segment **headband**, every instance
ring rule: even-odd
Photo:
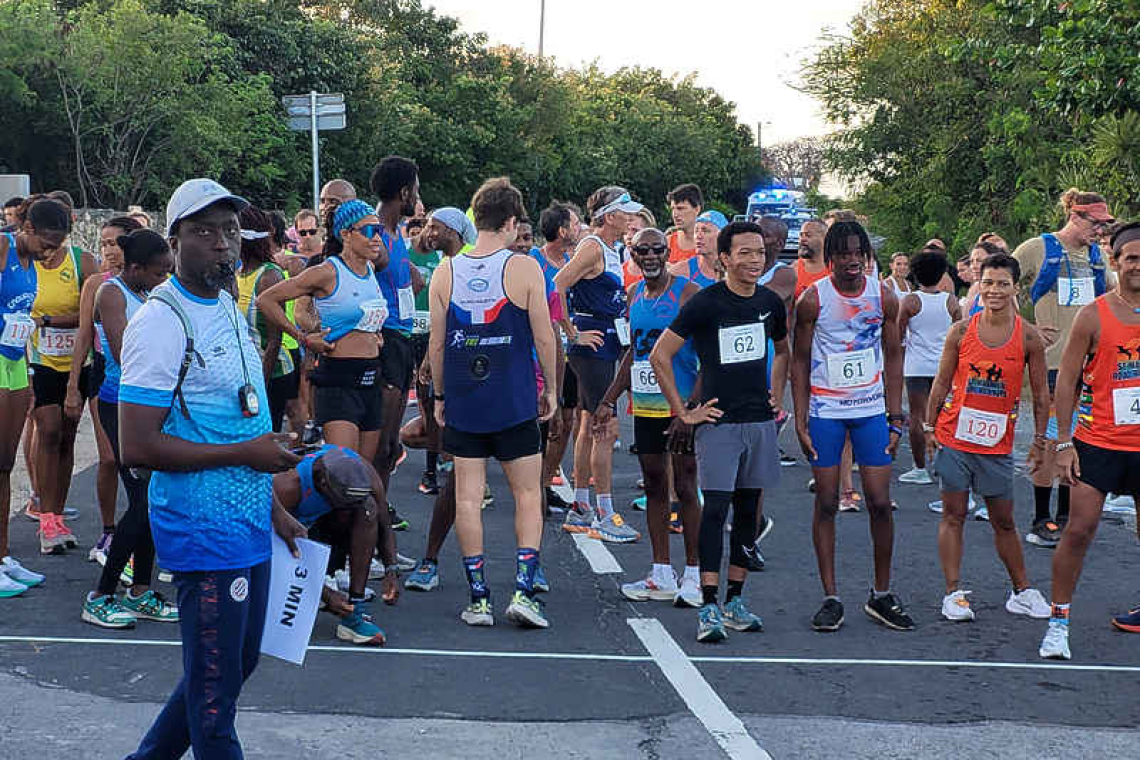
[[[1140,239],[1140,225],[1133,224],[1122,228],[1111,240],[1111,247],[1114,252],[1119,252],[1126,244]]]
[[[242,239],[251,241],[268,238],[271,233],[267,231],[259,231],[246,229],[242,229],[240,234]]]
[[[338,239],[342,239],[342,232],[366,216],[375,215],[375,211],[372,206],[358,199],[352,199],[339,205],[334,215],[332,234]]]

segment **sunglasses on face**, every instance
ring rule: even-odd
[[[666,245],[658,244],[656,245],[640,245],[632,247],[633,252],[641,255],[645,255],[650,253],[659,254],[664,253],[668,249]]]
[[[367,239],[371,240],[381,235],[382,231],[382,225],[378,224],[367,224],[353,229]]]
[[[315,227],[312,229],[298,229],[297,232],[299,236],[304,237],[316,235],[318,231]]]

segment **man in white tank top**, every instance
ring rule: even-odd
[[[901,298],[899,324],[899,332],[903,339],[904,355],[903,369],[909,408],[909,439],[915,467],[899,477],[900,482],[927,486],[934,482],[926,468],[924,431],[925,411],[934,376],[936,375],[944,341],[951,325],[962,317],[955,294],[939,291],[939,284],[948,267],[946,258],[935,252],[918,253],[909,265],[919,288]]]
[[[844,623],[835,575],[835,521],[839,506],[840,462],[845,442],[849,436],[866,496],[874,551],[874,587],[863,610],[875,621],[896,630],[912,630],[914,623],[890,589],[894,528],[889,489],[892,460],[900,437],[902,368],[898,330],[898,303],[890,288],[865,274],[865,267],[874,255],[866,232],[857,221],[839,221],[829,228],[824,244],[824,258],[833,273],[810,286],[797,301],[792,370],[796,428],[804,453],[812,464],[816,487],[812,531],[825,600],[811,622],[816,631],[836,631]]]

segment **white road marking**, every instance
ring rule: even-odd
[[[604,542],[598,539],[588,537],[585,533],[574,533],[572,535],[575,545],[588,561],[594,573],[599,574],[624,574],[623,569],[609,550],[605,547]]]
[[[768,657],[714,656],[695,656],[688,658],[692,663],[721,664],[813,666],[921,667],[1038,670],[1133,674],[1140,673],[1140,666],[1112,665],[1087,665],[1047,661],[1019,663],[1015,662],[989,662],[977,660],[910,660]],[[435,657],[573,660],[641,663],[655,661],[653,656],[564,652],[452,650],[384,647],[379,648],[344,645],[310,645],[308,651],[359,654],[396,654]],[[14,644],[29,643],[75,645],[156,646],[181,647],[180,640],[115,638],[54,637],[50,636],[0,636],[0,644]]]
[[[701,722],[728,757],[734,760],[772,760],[770,755],[760,747],[748,733],[742,722],[729,709],[658,620],[654,618],[629,618],[627,622],[645,646],[662,672],[697,719]]]

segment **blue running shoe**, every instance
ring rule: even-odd
[[[1126,614],[1117,616],[1113,618],[1113,625],[1120,630],[1132,633],[1140,633],[1140,607],[1136,607]]]
[[[727,636],[722,618],[721,610],[716,603],[703,605],[698,612],[698,624],[697,641],[705,643],[713,643],[725,640]]]
[[[405,589],[428,592],[434,590],[439,586],[438,569],[438,562],[431,560],[423,559],[405,581]]]
[[[763,631],[763,625],[760,617],[748,610],[741,596],[737,596],[725,604],[723,612],[723,621],[725,626],[737,631]]]
[[[359,645],[376,646],[384,646],[386,639],[384,632],[372,622],[370,617],[367,613],[367,604],[363,602],[357,602],[354,606],[354,610],[341,618],[336,629],[337,638]]]
[[[533,584],[535,592],[542,593],[550,593],[550,587],[541,564],[536,571]]]

